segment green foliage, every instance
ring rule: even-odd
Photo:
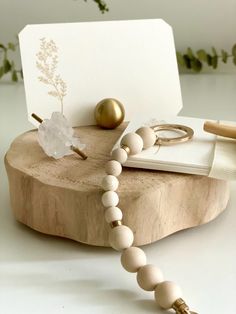
[[[102,14],[109,11],[109,9],[105,1],[101,0],[93,0],[97,5],[99,9]],[[86,2],[87,2],[87,0],[83,0]]]
[[[14,61],[10,58],[9,52],[15,52],[18,46],[18,43],[14,43],[10,42],[6,45],[4,45],[0,43],[0,79],[5,75],[9,73],[13,82],[17,82],[19,79],[23,77],[22,75],[22,71],[21,69],[17,70],[15,67]]]
[[[213,69],[217,69],[219,62],[222,62],[226,64],[228,62],[229,58],[231,58],[234,65],[236,65],[236,43],[232,48],[231,54],[226,51],[223,49],[218,53],[215,47],[212,47],[210,53],[203,49],[198,50],[195,52],[190,48],[191,47],[187,48],[186,52],[182,53],[178,51],[176,53],[177,60],[180,70],[182,69],[186,69],[194,72],[197,73],[201,71],[204,65],[206,65],[213,68]]]
[[[0,43],[0,79],[5,75],[7,74],[11,76],[11,80],[16,83],[20,78],[23,79],[23,74],[22,69],[16,69],[15,66],[14,61],[10,58],[9,53],[14,53],[17,49],[18,45],[18,41],[17,43],[10,42],[6,45]],[[101,13],[104,13],[109,11],[109,9],[105,1],[101,0],[93,0],[97,5]],[[83,1],[87,2],[87,0]]]

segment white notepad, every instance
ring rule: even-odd
[[[125,134],[129,132],[135,132],[140,126],[168,123],[182,124],[191,127],[194,131],[193,139],[187,142],[168,146],[160,145],[162,146],[156,145],[148,149],[144,150],[140,153],[129,157],[123,166],[132,167],[150,169],[185,173],[201,175],[208,175],[210,171],[214,155],[214,150],[216,139],[215,135],[208,133],[203,130],[203,125],[206,120],[202,119],[186,117],[173,117],[168,117],[168,119],[154,121],[148,120],[142,121],[142,119],[136,119],[130,123],[116,144],[113,149],[118,146],[121,138]],[[174,135],[177,136],[175,132],[171,133],[164,130],[160,135],[166,137]]]

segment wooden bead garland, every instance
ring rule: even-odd
[[[179,286],[173,282],[169,281],[165,281],[161,283],[155,288],[155,298],[157,302],[162,308],[167,309],[171,308],[175,301],[180,298],[182,297],[182,292]]]
[[[156,141],[156,135],[153,129],[152,129],[148,127],[141,127],[135,132],[142,138],[143,142],[143,148],[146,149],[154,145]]]
[[[102,202],[105,207],[107,207],[116,206],[119,202],[119,198],[116,192],[112,191],[109,191],[105,192],[102,196]]]
[[[137,130],[136,133],[128,133],[122,138],[120,143],[121,147],[116,149],[112,153],[113,160],[108,161],[105,167],[105,170],[108,175],[102,180],[102,188],[106,191],[102,196],[102,202],[105,207],[108,207],[105,212],[105,216],[106,222],[110,224],[111,228],[109,234],[109,241],[111,246],[116,250],[121,251],[123,250],[121,257],[121,263],[124,269],[132,273],[137,273],[137,282],[142,289],[149,291],[154,291],[155,299],[159,306],[167,310],[172,308],[179,314],[190,314],[195,312],[190,312],[188,307],[182,298],[182,292],[178,285],[170,281],[163,281],[163,276],[161,270],[157,267],[150,264],[146,264],[146,254],[139,248],[132,246],[134,238],[132,230],[129,227],[122,224],[122,212],[117,206],[119,201],[119,197],[115,191],[120,183],[113,178],[120,175],[122,171],[122,164],[127,160],[127,156],[139,153],[144,149],[148,148],[154,145],[156,141],[156,136],[154,130],[148,127],[142,127]]]
[[[153,265],[149,264],[140,268],[137,273],[137,281],[140,287],[145,290],[148,291],[154,291],[157,285],[163,281],[163,275],[160,269]]]
[[[122,211],[117,207],[109,207],[105,212],[105,218],[106,222],[110,224],[111,222],[116,221],[121,221],[123,216]]]
[[[133,273],[137,272],[140,268],[146,265],[146,256],[143,250],[137,247],[131,247],[125,250],[124,250],[121,256],[121,263],[124,269],[128,271],[129,272]]]
[[[127,146],[130,150],[130,155],[134,155],[139,153],[142,151],[143,147],[143,141],[141,136],[135,133],[128,133],[122,138],[121,142],[121,146]]]
[[[122,164],[127,161],[128,156],[127,152],[122,148],[118,148],[114,150],[113,149],[112,155],[112,159],[113,159],[117,161]]]
[[[122,167],[120,163],[119,162],[115,160],[110,160],[112,161],[108,161],[105,167],[105,170],[108,175],[118,176],[120,175],[122,171]]]
[[[119,185],[119,181],[118,180],[115,176],[111,175],[107,175],[107,176],[103,178],[102,183],[102,188],[106,191],[116,191]]]
[[[109,235],[109,241],[111,245],[114,249],[119,251],[130,247],[132,246],[134,238],[132,230],[128,227],[124,225],[120,225],[111,229]]]

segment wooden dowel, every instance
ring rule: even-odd
[[[89,157],[82,151],[76,147],[72,145],[70,148],[72,149],[70,150],[72,150],[78,154],[85,160]]]
[[[229,138],[236,139],[236,126],[234,126],[222,125],[215,122],[206,121],[204,124],[203,128],[206,132],[211,133],[217,135],[218,135]]]
[[[43,121],[41,118],[34,113],[31,114],[31,115],[34,119],[40,123],[44,122]]]

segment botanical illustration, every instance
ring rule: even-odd
[[[40,49],[36,56],[37,58],[36,65],[41,74],[42,75],[38,76],[39,81],[47,85],[51,89],[48,91],[48,95],[52,96],[58,99],[61,107],[61,113],[63,113],[63,109],[64,105],[63,101],[65,96],[67,92],[67,88],[66,83],[62,80],[61,76],[57,73],[58,57],[58,48],[53,40],[47,40],[43,37],[40,41]]]

